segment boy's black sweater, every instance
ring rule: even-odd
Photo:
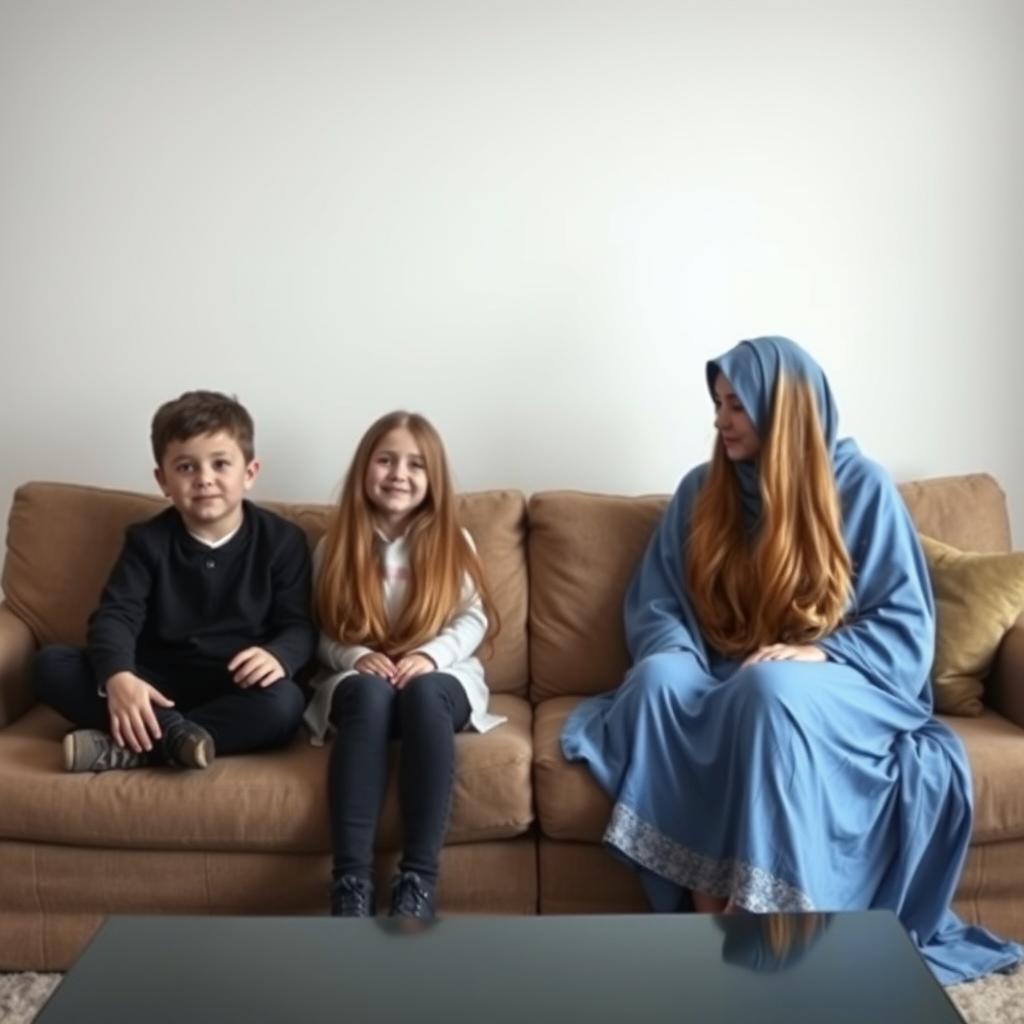
[[[103,686],[114,673],[148,668],[160,674],[225,668],[233,656],[249,646],[261,646],[276,658],[291,677],[313,656],[317,636],[310,615],[311,583],[310,557],[303,530],[280,517],[247,501],[243,503],[243,523],[236,535],[223,546],[213,549],[190,536],[177,510],[172,507],[147,521],[128,527],[125,544],[88,624],[88,652],[98,683]]]

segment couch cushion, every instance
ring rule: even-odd
[[[68,484],[30,483],[17,488],[9,517],[6,554],[1,585],[10,608],[29,625],[39,642],[84,643],[86,619],[96,605],[103,586],[122,545],[126,526],[152,516],[167,506],[161,497]],[[492,647],[480,651],[492,691],[525,694],[527,675],[527,581],[525,551],[525,499],[519,491],[488,491],[458,496],[459,518],[474,536],[503,626]],[[264,505],[302,526],[313,545],[323,532],[330,505],[268,502]]]
[[[160,497],[67,484],[29,483],[16,489],[9,516],[3,572],[0,582],[8,605],[31,628],[39,644],[59,641],[83,644],[87,617],[97,604],[103,586],[123,544],[126,526],[157,514],[168,504]]]
[[[535,709],[534,732],[534,783],[539,825],[543,835],[553,839],[594,842],[600,842],[611,811],[611,802],[582,764],[568,762],[562,757],[559,740],[562,727],[570,711],[580,702],[580,698],[556,698],[541,703]],[[1024,775],[1024,731],[992,711],[986,709],[980,717],[943,719],[962,739],[969,757],[974,783],[975,816],[972,839],[974,844],[1024,838],[1024,788],[1019,784]]]
[[[528,551],[531,586],[529,617],[531,682],[530,698],[535,701],[566,694],[595,694],[619,685],[629,664],[622,619],[623,593],[668,499],[658,496],[634,498],[563,491],[537,493],[530,498]]]
[[[294,853],[322,853],[329,849],[326,793],[327,748],[311,747],[303,734],[281,751],[221,758],[203,772],[166,768],[74,774],[62,771],[60,741],[68,723],[48,708],[38,706],[0,733],[0,839],[105,847],[164,850],[279,851]],[[531,752],[531,710],[524,698],[495,694],[491,707],[510,720],[487,734],[463,733],[456,738],[457,766],[452,812],[446,843],[460,843],[517,836],[529,829],[532,821]],[[395,849],[400,842],[396,780],[393,770],[377,836],[380,849]]]
[[[900,484],[899,490],[917,528],[920,532],[963,550],[983,552],[1008,551],[1011,545],[1009,520],[1005,493],[989,474],[968,474],[960,476],[934,478]]]
[[[538,824],[542,835],[559,840],[597,842],[601,840],[612,810],[611,802],[582,763],[566,761],[561,752],[560,735],[566,718],[582,698],[558,697],[540,702],[535,708],[534,725],[534,785]]]
[[[964,552],[923,535],[922,541],[936,602],[937,624],[936,652],[932,675],[936,711],[946,714],[976,716],[982,713],[983,681],[990,671],[1003,637],[1024,611],[1024,552],[998,553]]]
[[[561,695],[598,693],[620,684],[629,665],[622,620],[623,595],[668,498],[664,496],[631,497],[551,490],[532,495],[528,503],[529,523],[528,552],[530,579],[530,697],[534,702]],[[918,529],[947,543],[975,551],[1006,551],[1010,541],[1005,495],[990,475],[975,474],[911,482],[899,487]]]
[[[971,718],[938,716],[962,739],[969,760],[973,782],[974,816],[972,843],[976,844],[1024,838],[1024,787],[1020,784],[1024,776],[1024,731],[994,711],[986,708],[979,717]]]

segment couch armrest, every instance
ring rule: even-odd
[[[0,727],[6,726],[22,715],[34,702],[28,679],[28,666],[37,646],[34,637],[28,626],[12,612],[5,602],[0,607]]]
[[[997,712],[1024,729],[1024,616],[1006,634],[1002,641],[987,685],[986,700]]]

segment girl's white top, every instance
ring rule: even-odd
[[[435,663],[437,671],[451,675],[461,684],[467,696],[471,711],[468,727],[483,733],[504,722],[507,718],[487,712],[489,693],[481,663],[474,655],[484,638],[488,623],[481,600],[471,580],[466,578],[460,609],[437,635],[411,652],[425,654]],[[320,632],[318,655],[321,667],[311,683],[314,693],[303,717],[314,745],[322,745],[332,728],[329,718],[334,690],[343,678],[356,674],[355,663],[374,648],[343,644]],[[405,606],[409,579],[409,550],[405,535],[391,541],[378,531],[374,537],[382,572],[383,599],[389,623],[394,623]],[[323,538],[313,554],[314,578],[318,577],[323,561]],[[475,549],[471,536],[464,530],[468,542]]]

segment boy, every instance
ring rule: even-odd
[[[167,763],[190,768],[206,768],[216,755],[281,747],[295,734],[303,712],[304,696],[292,677],[314,654],[316,635],[310,617],[311,562],[303,531],[278,516],[243,500],[258,475],[251,416],[239,402],[219,392],[191,391],[161,406],[153,417],[151,437],[156,480],[173,507],[127,530],[125,544],[88,625],[86,649],[56,644],[39,651],[32,668],[35,694],[79,727],[64,737],[64,767],[69,771],[97,771]]]

